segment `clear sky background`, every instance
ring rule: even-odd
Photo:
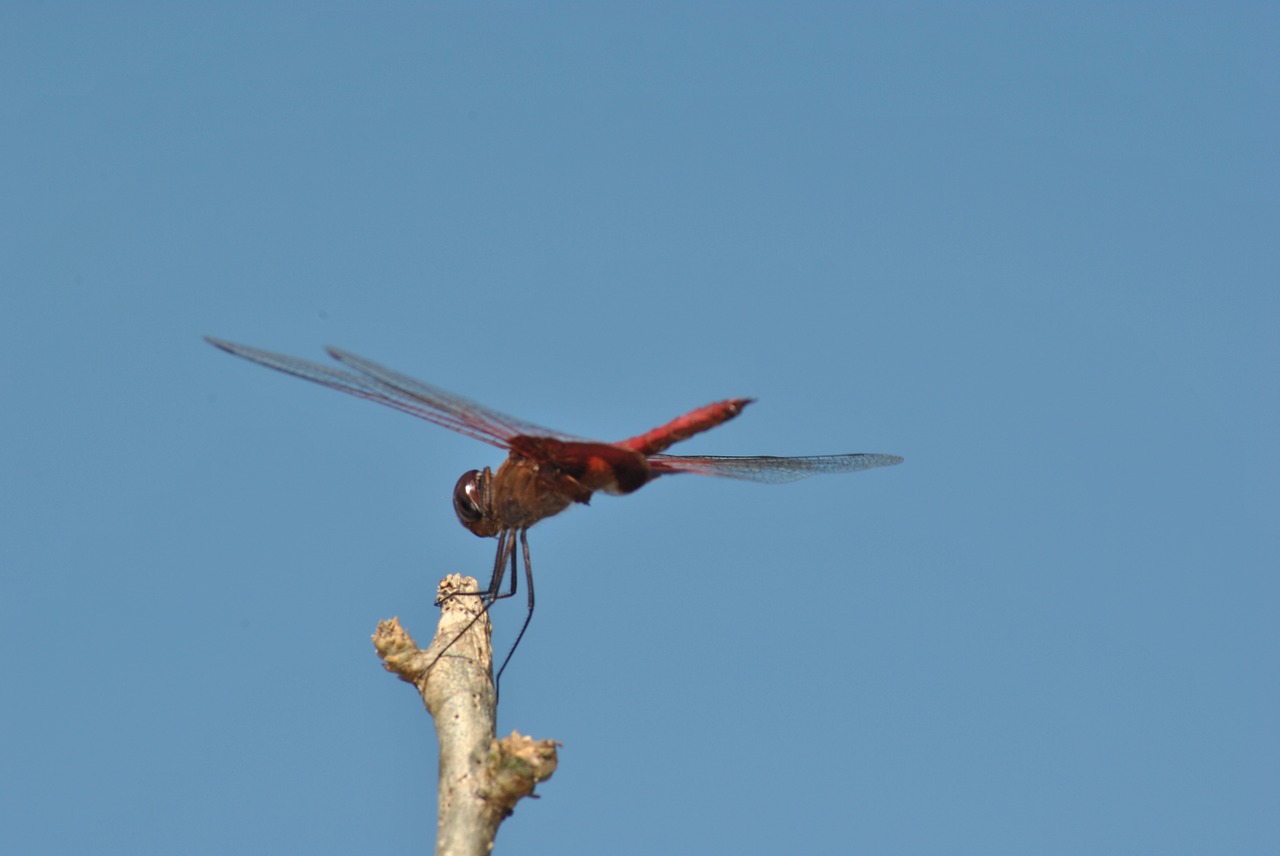
[[[333,343],[521,417],[581,435],[618,439],[725,396],[758,397],[744,416],[673,451],[718,454],[899,453],[901,467],[772,487],[685,476],[567,512],[531,532],[540,608],[504,684],[499,727],[564,742],[559,772],[502,827],[498,853],[1273,854],[1280,851],[1280,174],[1280,12],[1261,4],[643,4],[5,4],[0,14],[0,674],[0,852],[28,854],[426,852],[435,823],[435,735],[414,691],[383,672],[368,639],[379,619],[397,614],[422,641],[433,633],[435,582],[447,572],[487,573],[494,548],[457,525],[449,495],[460,472],[502,460],[485,444],[228,357],[201,341],[204,333],[316,359]],[[510,602],[495,610],[500,650],[524,615]]]

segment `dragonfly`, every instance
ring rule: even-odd
[[[469,470],[458,479],[453,492],[454,509],[460,524],[479,537],[497,537],[497,547],[489,588],[473,593],[483,598],[485,611],[497,600],[516,595],[519,560],[523,562],[528,601],[525,621],[495,678],[495,688],[532,619],[535,601],[527,529],[575,504],[587,504],[595,493],[627,494],[662,476],[689,473],[768,483],[784,483],[819,474],[848,473],[903,463],[901,455],[862,453],[794,457],[772,456],[688,456],[664,454],[666,448],[731,420],[755,399],[737,397],[702,406],[647,432],[616,442],[604,442],[571,435],[508,416],[471,400],[407,376],[356,354],[331,346],[325,350],[342,368],[205,336],[211,345],[254,363],[413,415],[507,451],[507,458],[497,469]],[[509,570],[509,592],[502,591]]]

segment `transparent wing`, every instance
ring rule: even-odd
[[[652,455],[648,459],[654,474],[693,473],[732,478],[765,483],[784,483],[820,474],[853,472],[903,463],[904,458],[896,455],[869,453],[799,457],[757,456],[734,457],[730,456],[682,456]]]
[[[520,435],[547,436],[574,441],[583,439],[508,416],[478,403],[414,379],[351,353],[332,347],[327,349],[330,355],[356,372],[350,372],[327,365],[229,342],[211,337],[204,337],[213,346],[250,361],[354,396],[370,400],[418,417],[501,448],[509,448],[510,438]]]

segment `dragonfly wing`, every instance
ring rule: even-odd
[[[388,389],[430,411],[433,415],[424,417],[458,431],[476,436],[469,429],[474,426],[487,434],[507,440],[518,435],[551,437],[572,442],[595,442],[506,415],[462,396],[443,390],[342,349],[330,346],[325,349],[333,358],[361,373],[378,385]]]
[[[342,352],[343,362],[357,368],[361,364],[360,373],[349,372],[331,366],[209,337],[205,337],[213,346],[250,361],[358,397],[370,400],[418,417],[501,448],[509,448],[509,439],[519,434],[546,430],[503,415],[463,398],[412,380],[361,358]],[[400,379],[414,387],[412,392],[379,376]]]
[[[682,456],[654,455],[647,458],[654,474],[691,473],[740,479],[765,483],[784,483],[820,474],[853,472],[902,463],[904,459],[896,455],[868,453],[799,457],[757,456]]]

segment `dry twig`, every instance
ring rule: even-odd
[[[488,856],[501,821],[512,813],[517,800],[532,795],[537,783],[550,777],[557,765],[556,742],[548,740],[536,741],[513,732],[509,737],[496,740],[496,700],[492,679],[491,625],[480,598],[466,595],[478,591],[475,579],[452,574],[441,582],[438,591],[442,614],[434,640],[426,650],[420,649],[396,618],[380,622],[372,641],[387,670],[417,687],[435,724],[440,750],[437,856]]]

